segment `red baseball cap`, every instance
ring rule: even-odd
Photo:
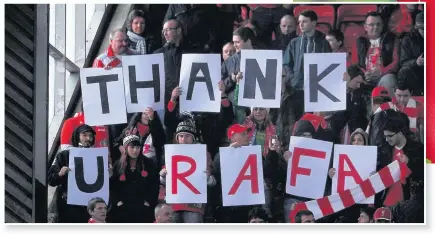
[[[384,87],[382,86],[378,86],[374,88],[372,92],[372,98],[381,97],[390,97],[388,90]]]
[[[376,220],[374,221],[381,219],[391,221],[392,217],[392,215],[391,210],[385,207],[381,207],[376,210],[373,216],[373,220]]]
[[[228,139],[231,139],[233,135],[234,134],[238,133],[242,133],[250,129],[250,128],[244,126],[240,124],[235,124],[231,126],[228,129],[227,133]]]

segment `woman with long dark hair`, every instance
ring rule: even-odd
[[[129,46],[130,50],[134,51],[138,54],[142,55],[154,53],[152,52],[157,49],[154,41],[153,37],[147,35],[146,29],[148,21],[148,18],[142,10],[134,10],[129,13],[127,20],[127,34],[129,41]]]
[[[140,139],[140,145],[142,150],[142,154],[146,157],[150,158],[154,161],[159,169],[162,163],[161,159],[163,147],[165,143],[166,138],[164,129],[160,119],[157,113],[151,108],[146,108],[144,112],[140,112],[133,115],[127,127],[123,131],[121,135],[115,140],[114,146],[114,150],[117,154],[121,154],[124,150],[123,140],[126,136],[131,135],[137,135]],[[148,154],[148,150],[150,149],[151,145],[155,151],[153,154]],[[112,159],[116,160],[120,157],[112,154]]]
[[[140,150],[140,144],[139,137],[134,135],[130,135],[124,138],[123,143],[125,150],[122,154],[120,159],[114,164],[113,173],[111,180],[111,194],[113,222],[118,223],[152,223],[154,220],[154,209],[157,204],[159,182],[158,173],[154,162],[148,158],[144,157]]]

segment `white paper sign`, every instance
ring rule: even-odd
[[[289,151],[291,151],[293,155],[288,162],[287,179],[286,186],[286,193],[292,195],[313,199],[317,199],[323,197],[325,188],[333,144],[334,143],[324,141],[301,137],[292,136],[290,139]]]
[[[264,185],[261,147],[260,145],[248,146],[238,148],[228,147],[220,147],[220,162],[221,170],[222,190],[223,206],[254,205],[260,205],[265,203]]]
[[[334,152],[333,167],[337,170],[332,180],[332,188],[331,193],[333,194],[339,191],[343,191],[354,187],[359,184],[364,180],[368,178],[372,172],[376,171],[377,157],[377,146],[368,146],[346,145],[334,145]],[[359,203],[360,204],[374,204],[374,196],[373,196]],[[349,173],[357,171],[358,176],[356,176],[359,182],[354,181],[356,180]]]
[[[279,108],[281,103],[282,69],[282,50],[242,50],[241,53],[240,69],[243,74],[243,78],[240,82],[239,86],[238,101],[238,106],[252,107],[275,108]]]
[[[157,110],[164,110],[165,73],[164,62],[164,58],[162,53],[157,54],[124,56],[122,58],[122,65],[124,77],[125,92],[127,112],[130,113],[139,112],[143,112],[147,106]]]
[[[80,68],[80,77],[84,112],[85,116],[85,123],[91,126],[104,125],[118,124],[127,122],[126,110],[122,69],[120,68],[115,68],[108,70],[101,68]]]
[[[221,93],[218,88],[218,83],[221,79],[221,60],[219,54],[182,54],[182,61],[180,73],[180,86],[182,89],[182,93],[179,98],[180,100],[180,111],[193,112],[220,112],[221,100]]]
[[[103,198],[107,204],[109,200],[109,183],[108,160],[108,147],[103,147],[101,148],[71,148],[69,154],[69,163],[68,167],[71,169],[68,173],[67,204],[76,205],[87,206],[90,200],[95,197]]]
[[[346,71],[346,53],[309,53],[304,55],[304,90],[305,112],[336,111],[346,109],[346,89],[347,91],[346,83],[343,79],[343,76]]]
[[[165,145],[165,160],[167,173],[166,178],[166,202],[171,203],[207,203],[207,187],[206,164],[207,154],[206,145],[200,144],[175,144],[173,145]]]

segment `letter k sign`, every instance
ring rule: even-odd
[[[322,86],[318,83],[323,79],[339,66],[340,64],[336,63],[330,65],[323,71],[319,74],[318,73],[318,65],[316,64],[310,64],[309,67],[309,71],[310,87],[309,85],[310,93],[310,102],[318,102],[318,96],[319,92],[323,93],[324,95],[334,102],[341,102],[338,98],[333,95]]]

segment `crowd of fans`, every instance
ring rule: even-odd
[[[291,135],[322,140],[340,144],[378,146],[377,171],[396,160],[405,162],[413,173],[408,179],[377,194],[373,205],[358,204],[316,221],[311,211],[299,211],[294,219],[295,223],[365,223],[424,222],[423,187],[424,156],[423,147],[423,105],[420,98],[424,95],[424,15],[417,5],[377,5],[377,10],[366,14],[360,23],[366,32],[354,41],[350,50],[345,45],[346,35],[334,25],[329,25],[328,32],[321,32],[319,13],[309,8],[294,16],[297,5],[250,5],[170,4],[166,12],[160,35],[153,35],[147,29],[156,22],[151,13],[135,9],[127,16],[126,29],[115,29],[110,34],[110,44],[105,52],[96,58],[93,67],[109,69],[121,66],[120,56],[156,53],[163,53],[165,73],[165,103],[164,118],[150,108],[145,107],[142,113],[129,114],[129,124],[91,127],[83,123],[83,112],[65,121],[62,131],[62,147],[48,173],[49,185],[58,187],[54,198],[57,211],[57,222],[126,223],[263,223],[291,222],[289,216],[296,203],[310,200],[285,193],[287,162],[293,155],[288,149]],[[263,161],[266,204],[251,206],[222,206],[219,147],[235,147],[261,144]],[[166,204],[165,199],[165,181],[164,144],[192,144],[201,143],[207,146],[207,176],[208,199],[206,204]],[[304,113],[304,53],[341,52],[347,53],[347,73],[342,77],[347,83],[347,107],[344,111]],[[273,49],[283,51],[282,102],[279,110],[260,107],[247,108],[237,105],[238,85],[244,74],[240,71],[241,49]],[[179,86],[181,61],[183,53],[222,53],[222,80],[218,84],[222,99],[220,113],[179,113],[178,98],[183,91]],[[68,160],[70,147],[90,147],[105,146],[109,147],[110,197],[108,203],[100,198],[93,198],[87,207],[67,205]],[[331,180],[328,178],[325,196],[331,194]],[[332,178],[336,169],[330,168],[328,175]],[[403,25],[403,19],[409,19],[408,24]],[[333,5],[335,11],[341,5]],[[161,36],[165,43],[159,43]]]

